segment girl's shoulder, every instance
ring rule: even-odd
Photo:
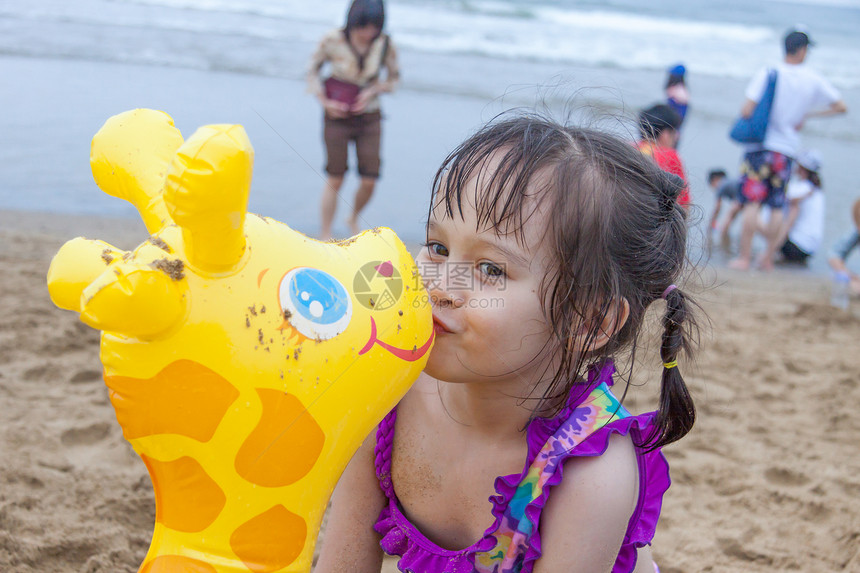
[[[599,456],[569,458],[564,465],[565,476],[554,489],[543,510],[540,521],[542,555],[539,562],[541,571],[561,570],[574,566],[607,570],[611,569],[618,554],[616,548],[622,546],[635,512],[640,494],[637,454],[631,435],[612,434],[607,441],[607,447]]]
[[[400,401],[397,406],[398,412],[404,411],[423,410],[427,408],[431,400],[438,400],[438,388],[437,381],[422,371],[412,386]]]
[[[398,403],[396,407],[383,421],[390,426],[388,439],[393,443],[394,425],[396,419],[397,434],[401,444],[403,436],[410,436],[423,427],[432,427],[434,423],[433,416],[440,403],[437,381],[426,374],[422,372],[414,384]]]
[[[502,477],[497,484],[500,494],[494,503],[494,513],[504,523],[522,524],[524,519],[541,525],[534,530],[526,555],[526,561],[541,559],[539,571],[569,570],[586,558],[594,570],[611,568],[611,559],[616,558],[617,571],[633,571],[637,547],[649,544],[655,531],[663,496],[669,485],[668,464],[660,452],[642,447],[651,436],[654,413],[634,415],[625,410],[611,391],[613,368],[610,362],[600,369],[592,371],[588,384],[574,387],[566,409],[553,419],[536,419],[529,427],[529,466],[523,475]],[[620,547],[620,551],[596,552],[593,547]]]

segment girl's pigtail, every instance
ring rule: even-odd
[[[660,351],[663,367],[659,409],[655,421],[653,434],[649,437],[647,449],[652,450],[662,447],[679,439],[689,432],[694,423],[696,414],[694,404],[684,380],[680,373],[677,360],[680,353],[690,351],[690,345],[685,326],[688,310],[685,295],[674,285],[670,285],[663,293],[662,297],[666,300],[667,308],[663,320],[663,333]]]

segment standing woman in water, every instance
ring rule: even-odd
[[[345,26],[331,31],[324,36],[312,57],[307,78],[309,91],[318,98],[324,109],[324,133],[327,179],[322,198],[320,239],[331,239],[331,229],[337,205],[338,197],[348,166],[348,151],[350,141],[354,143],[360,180],[351,213],[347,220],[352,234],[360,232],[359,215],[372,196],[380,171],[381,116],[379,94],[393,91],[399,78],[396,50],[390,37],[383,32],[385,16],[383,0],[354,0],[349,9]],[[324,80],[322,72],[327,63],[329,67]],[[380,76],[384,67],[386,72],[384,81]]]

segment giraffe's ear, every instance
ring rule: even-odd
[[[228,272],[241,260],[245,250],[244,224],[251,181],[254,155],[253,149],[243,127],[239,125],[209,125],[201,128],[180,147],[169,167],[164,196],[167,208],[173,220],[181,227],[188,261],[196,268],[210,272]]]
[[[47,277],[48,290],[52,301],[60,308],[80,312],[81,295],[85,288],[111,264],[122,259],[126,253],[117,249],[106,242],[78,237],[65,243],[51,261]]]
[[[183,278],[180,270],[177,276],[170,276],[167,270],[148,265],[144,267],[137,264],[118,262],[107,269],[83,290],[80,297],[81,321],[95,329],[118,333],[142,339],[153,339],[168,330],[184,316],[186,299],[183,293]]]
[[[162,192],[169,164],[183,140],[180,131],[174,126],[172,118],[164,112],[147,109],[137,109],[112,116],[95,135],[91,145],[90,164],[96,184],[107,194],[129,201],[137,208],[150,234],[154,234],[171,222],[163,201]]]

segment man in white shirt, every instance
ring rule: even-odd
[[[776,68],[777,73],[776,88],[764,142],[747,146],[741,166],[741,183],[739,199],[742,204],[742,230],[738,257],[729,263],[729,267],[741,270],[749,269],[752,257],[752,243],[761,204],[771,206],[773,213],[764,232],[768,245],[758,263],[763,270],[773,269],[773,259],[771,253],[775,252],[781,226],[786,185],[791,174],[792,162],[800,147],[799,131],[807,119],[845,113],[847,108],[838,90],[816,72],[803,65],[807,55],[808,48],[813,45],[806,30],[792,29],[785,37],[785,58]],[[761,98],[767,83],[768,69],[762,69],[752,78],[745,91],[746,99],[741,111],[742,117],[750,117]]]

